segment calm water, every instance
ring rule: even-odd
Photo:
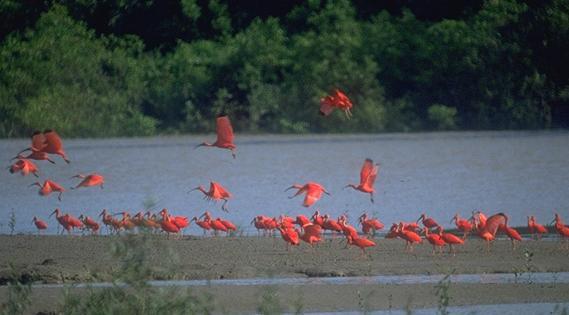
[[[445,226],[456,211],[466,216],[474,209],[482,209],[489,213],[501,211],[511,215],[511,225],[525,225],[527,215],[534,214],[541,223],[550,223],[555,209],[569,221],[569,132],[476,132],[374,135],[237,136],[238,156],[234,161],[228,151],[212,148],[191,149],[194,145],[206,139],[213,140],[214,136],[192,136],[97,140],[85,139],[65,141],[65,148],[72,162],[69,166],[56,156],[57,165],[38,161],[42,179],[49,178],[69,187],[79,182],[68,178],[77,173],[99,172],[106,177],[105,189],[87,188],[65,192],[60,203],[55,195],[40,198],[37,187],[27,187],[36,180],[33,176],[23,177],[4,170],[0,173],[0,231],[7,233],[10,210],[16,213],[16,232],[30,232],[35,228],[30,222],[34,214],[45,219],[57,206],[66,212],[96,216],[102,209],[139,211],[145,199],[156,200],[158,210],[164,206],[177,215],[195,216],[208,209],[216,216],[224,216],[251,231],[249,223],[254,215],[310,214],[315,210],[303,208],[301,197],[287,199],[291,192],[282,191],[293,183],[304,183],[311,180],[321,182],[333,195],[323,197],[315,206],[336,217],[347,210],[353,220],[365,210],[378,216],[387,224],[401,220],[416,220],[421,212],[426,212]],[[357,183],[362,162],[367,156],[382,164],[376,184],[376,204],[371,204],[367,194],[341,188],[348,183]],[[230,214],[220,211],[221,203],[215,204],[203,200],[201,192],[187,192],[200,184],[208,186],[210,180],[218,181],[235,195],[228,204]],[[10,158],[29,145],[29,139],[0,140],[0,159],[7,166]],[[56,233],[55,220],[51,218],[49,232]],[[200,234],[200,230],[192,224],[189,233]]]

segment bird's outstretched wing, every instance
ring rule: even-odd
[[[234,135],[231,123],[228,117],[229,116],[221,116],[216,119],[216,122],[217,143],[222,145],[227,144],[233,144],[234,139]]]
[[[330,96],[326,96],[320,99],[320,114],[324,116],[327,116],[333,111],[334,107],[334,99]]]
[[[364,162],[361,169],[360,174],[360,183],[361,185],[365,185],[369,180],[370,175],[372,175],[374,168],[373,160],[372,160],[368,158]]]
[[[484,232],[488,232],[492,234],[494,236],[496,235],[497,231],[501,226],[505,226],[507,222],[506,216],[502,213],[498,213],[498,214],[493,215],[486,220],[486,226],[485,224]]]
[[[47,145],[44,150],[45,151],[49,153],[53,152],[57,152],[61,150],[62,150],[63,146],[62,141],[58,134],[55,131],[51,130],[46,130],[43,135],[44,135]]]
[[[31,150],[34,151],[43,151],[43,150],[46,146],[47,145],[45,136],[39,131],[35,131],[32,136],[32,141]]]

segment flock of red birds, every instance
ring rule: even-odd
[[[415,244],[423,242],[423,236],[433,247],[433,254],[437,251],[441,252],[444,246],[449,245],[449,251],[454,254],[456,246],[464,243],[469,233],[473,233],[487,242],[488,250],[498,231],[502,231],[512,240],[513,248],[522,239],[518,231],[508,226],[508,217],[501,212],[487,218],[482,212],[475,212],[470,219],[461,218],[458,214],[453,217],[457,230],[463,233],[460,237],[447,232],[433,219],[423,214],[416,222],[409,223],[401,222],[393,224],[385,238],[399,238],[406,241],[406,250],[412,251]],[[313,246],[323,240],[323,231],[331,231],[332,235],[336,233],[345,235],[347,245],[358,246],[365,255],[365,248],[377,245],[368,237],[385,226],[377,218],[370,218],[364,213],[359,218],[362,234],[349,224],[347,213],[334,220],[328,215],[323,215],[317,210],[309,220],[304,214],[293,218],[286,216],[272,218],[260,215],[255,217],[252,222],[257,230],[272,236],[278,230],[288,247],[299,245],[301,240]],[[136,213],[133,217],[128,211],[112,214],[103,209],[100,216],[109,233],[117,234],[123,231],[130,231],[143,228],[181,235],[183,230],[189,227],[193,220],[205,232],[213,229],[215,236],[220,232],[230,233],[238,228],[230,221],[220,218],[213,219],[207,210],[202,216],[190,220],[184,216],[171,216],[166,208],[155,215],[149,211]],[[55,164],[49,155],[59,155],[69,164],[61,139],[55,131],[47,130],[43,132],[33,132],[31,146],[23,150],[14,158],[18,160],[9,167],[11,173],[20,173],[24,176],[32,174],[39,178],[39,169],[31,160],[45,160]],[[216,147],[229,150],[236,159],[236,148],[232,126],[227,115],[220,115],[216,120],[217,139],[214,143],[204,142],[195,147]],[[96,220],[88,216],[82,215],[77,218],[70,214],[63,214],[58,207],[51,215],[55,215],[58,222],[68,234],[75,228],[97,234],[101,226]],[[374,184],[377,177],[380,164],[366,158],[361,168],[359,184],[348,184],[343,188],[350,188],[368,194],[373,204]],[[352,102],[342,91],[335,89],[333,93],[321,99],[320,113],[326,117],[336,108],[344,111],[347,118],[351,117]],[[309,182],[305,184],[294,184],[285,190],[297,189],[290,198],[305,194],[302,206],[311,208],[324,194],[331,195],[322,185],[316,182]],[[209,191],[200,185],[189,192],[197,190],[204,194],[204,198],[213,201],[223,201],[221,209],[227,212],[227,202],[233,195],[218,182],[211,181]],[[60,201],[65,188],[51,179],[45,179],[44,183],[36,182],[29,186],[38,186],[40,196],[47,196],[56,191]],[[86,175],[78,174],[72,177],[83,180],[71,189],[99,186],[103,189],[104,177],[96,173]],[[528,217],[528,230],[539,239],[541,235],[548,232],[544,226],[537,223],[534,217]],[[564,239],[569,239],[569,227],[564,224],[559,215],[555,214],[554,229]],[[47,224],[35,216],[33,220],[39,232],[47,228]],[[21,155],[27,151],[31,151],[27,156]],[[419,226],[418,221],[422,221],[423,227]]]

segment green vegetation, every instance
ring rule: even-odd
[[[240,132],[365,132],[470,129],[507,129],[565,127],[569,125],[569,6],[566,0],[531,1],[527,0],[481,0],[449,5],[446,0],[426,6],[418,2],[408,2],[407,7],[388,2],[311,0],[282,2],[276,5],[220,0],[139,1],[47,0],[32,2],[0,0],[0,89],[0,137],[28,136],[35,129],[55,128],[62,136],[93,137],[149,135],[163,133],[210,132],[214,130],[214,117],[221,112],[230,113],[235,129]],[[353,118],[349,121],[339,111],[325,118],[318,115],[319,99],[337,87],[343,89],[354,103]]]

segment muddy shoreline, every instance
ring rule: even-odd
[[[213,238],[185,237],[179,240],[169,240],[161,236],[112,237],[108,236],[62,236],[2,235],[0,239],[0,281],[4,284],[10,280],[15,271],[22,281],[30,283],[63,283],[75,294],[85,294],[90,289],[73,287],[73,283],[112,281],[121,270],[123,262],[116,255],[124,258],[125,252],[131,253],[129,246],[135,246],[138,253],[144,252],[144,259],[150,268],[149,279],[189,279],[193,280],[286,277],[321,277],[425,274],[455,274],[532,272],[558,272],[569,271],[569,251],[560,249],[560,242],[555,240],[525,241],[513,252],[508,240],[496,240],[490,253],[485,253],[483,242],[470,238],[454,257],[447,253],[433,256],[429,244],[418,245],[413,253],[403,252],[404,243],[400,240],[377,239],[377,246],[368,251],[369,257],[361,257],[358,248],[346,248],[340,238],[328,240],[313,249],[304,244],[287,251],[281,238],[255,237],[221,237]],[[325,312],[428,308],[437,307],[439,301],[434,284],[355,284],[327,285],[282,285],[278,286],[248,285],[236,287],[219,285],[210,285],[190,288],[188,292],[197,297],[211,297],[213,313],[244,314],[256,312],[267,294],[272,295],[272,303],[285,312]],[[451,305],[469,305],[515,303],[560,303],[569,301],[569,284],[518,283],[514,284],[477,284],[451,283],[449,291]],[[31,294],[32,303],[25,312],[31,314],[61,310],[64,296],[62,288],[34,288]],[[6,298],[7,286],[0,286],[0,304]]]
[[[169,240],[161,236],[149,236],[143,247],[145,257],[153,271],[149,278],[158,280],[167,279],[229,279],[267,277],[312,277],[463,273],[509,273],[530,270],[536,272],[554,272],[569,271],[569,251],[560,249],[560,244],[557,240],[523,241],[514,252],[508,240],[496,240],[490,253],[485,253],[483,243],[476,239],[469,239],[464,246],[459,247],[455,257],[446,253],[442,255],[432,255],[430,245],[425,243],[416,247],[413,253],[403,252],[404,243],[400,240],[377,239],[377,246],[368,250],[368,257],[361,257],[359,249],[355,247],[345,248],[345,243],[339,238],[326,241],[314,249],[304,244],[287,251],[281,237],[228,237],[206,238],[187,236],[179,240]],[[22,235],[10,236],[2,235],[0,241],[0,283],[6,283],[12,264],[25,281],[41,283],[67,283],[112,281],[121,263],[112,254],[126,249],[125,237],[97,236],[42,236]]]

